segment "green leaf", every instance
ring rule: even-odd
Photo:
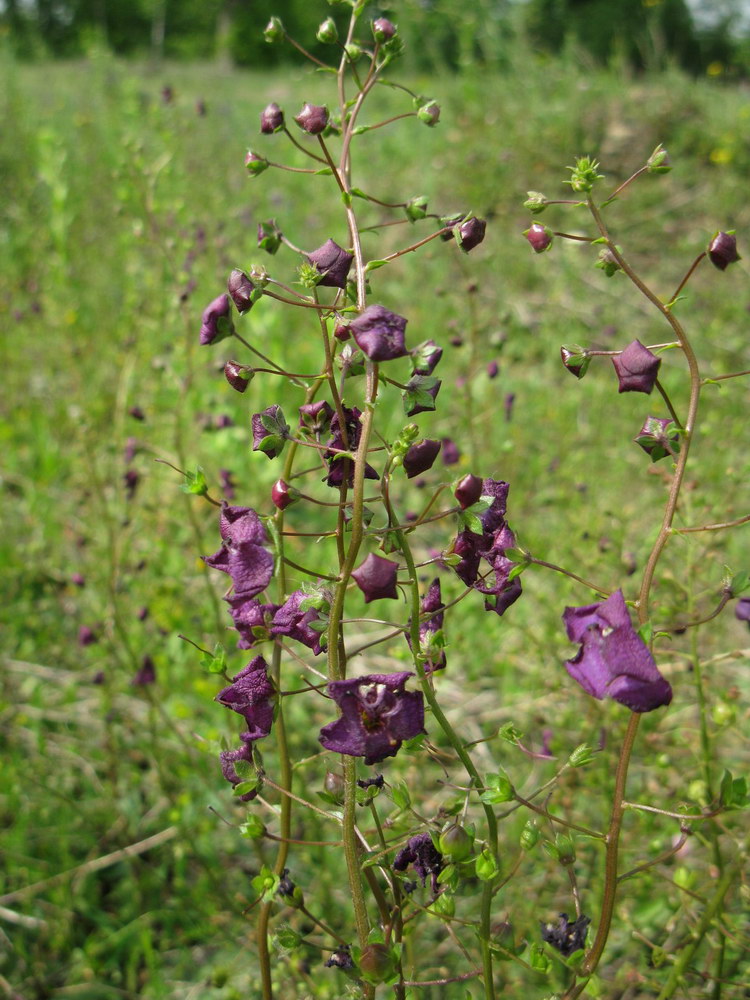
[[[208,655],[204,655],[201,660],[201,666],[210,673],[224,673],[226,669],[226,651],[221,643],[217,643],[214,648],[213,656]]]
[[[499,873],[499,868],[496,860],[493,854],[488,849],[484,849],[480,855],[476,858],[475,865],[475,871],[478,878],[483,881],[488,882],[493,880]]]
[[[742,593],[750,587],[750,574],[746,571],[741,571],[733,576],[731,580],[729,589],[730,589],[732,596],[737,596]]]
[[[515,792],[512,784],[503,770],[495,774],[488,775],[485,782],[486,788],[480,796],[481,801],[487,804],[499,804],[513,800],[515,796]]]
[[[265,826],[258,816],[251,814],[245,823],[241,824],[240,829],[241,836],[250,839],[260,839],[264,837],[266,830]]]
[[[392,786],[391,792],[392,798],[396,806],[400,809],[405,810],[409,808],[411,804],[411,798],[408,788],[404,782],[398,782]]]
[[[189,494],[206,496],[208,492],[208,483],[202,468],[197,466],[195,472],[185,471],[185,483],[181,485],[181,490]]]
[[[388,261],[380,259],[373,259],[375,260],[368,261],[365,267],[365,272],[373,271],[382,267],[389,263]]]
[[[483,527],[480,518],[468,509],[459,512],[457,516],[461,526],[476,534],[483,535]]]

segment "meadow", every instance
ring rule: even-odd
[[[221,584],[199,559],[219,546],[215,508],[181,491],[179,469],[203,468],[214,495],[228,497],[226,469],[238,504],[265,505],[278,470],[250,447],[249,415],[272,401],[257,380],[240,396],[223,380],[224,353],[198,346],[201,310],[223,290],[230,268],[264,262],[255,240],[258,221],[277,216],[296,245],[315,247],[342,225],[333,205],[296,174],[247,176],[242,159],[257,137],[259,112],[271,99],[290,109],[321,98],[324,80],[299,68],[260,74],[207,65],[136,66],[95,51],[87,61],[30,66],[1,61],[0,311],[3,373],[0,480],[2,570],[0,994],[13,998],[256,1000],[259,992],[251,927],[252,881],[274,846],[239,836],[246,810],[221,777],[216,756],[233,725],[212,701],[218,686],[194,647],[226,642],[234,674],[245,662],[227,632]],[[741,255],[749,244],[750,105],[745,90],[677,73],[635,76],[519,50],[503,75],[476,73],[408,81],[442,105],[440,126],[416,132],[400,124],[378,131],[357,169],[384,202],[424,194],[442,215],[471,210],[488,220],[487,237],[468,259],[437,240],[419,258],[372,274],[380,298],[407,312],[414,341],[433,337],[445,346],[440,406],[428,433],[459,443],[458,466],[433,470],[433,481],[473,471],[510,482],[509,518],[522,547],[614,590],[643,566],[666,494],[665,475],[631,441],[644,416],[637,394],[619,396],[608,358],[598,358],[580,383],[560,365],[559,345],[578,342],[604,350],[665,340],[664,330],[621,275],[605,278],[590,247],[556,241],[549,254],[534,255],[522,234],[532,220],[522,204],[529,189],[565,199],[565,169],[578,155],[593,154],[614,188],[663,143],[674,167],[666,177],[646,177],[609,211],[613,232],[656,289],[668,293],[717,230],[736,230]],[[479,601],[465,601],[451,621],[441,701],[467,741],[483,741],[511,722],[535,751],[545,742],[561,761],[582,742],[601,749],[591,764],[560,781],[554,805],[601,829],[622,725],[622,707],[585,698],[562,667],[571,650],[560,621],[563,608],[590,600],[574,581],[535,566],[524,573],[524,597],[501,619],[488,621]],[[733,810],[720,818],[721,866],[699,824],[684,851],[625,883],[598,989],[606,999],[660,996],[670,959],[696,929],[724,864],[739,862],[721,923],[709,932],[676,995],[733,999],[748,996],[747,885],[740,863],[748,847],[745,814]],[[723,769],[746,772],[750,637],[730,606],[706,630],[675,633],[659,645],[659,664],[676,692],[670,711],[646,719],[628,797],[698,810],[713,802]],[[747,514],[747,385],[737,378],[708,388],[680,515],[683,524],[730,520]],[[703,264],[678,308],[711,375],[750,369],[748,251],[725,275]],[[682,536],[668,549],[655,589],[655,623],[672,624],[711,613],[727,571],[750,570],[745,526],[734,532]],[[538,849],[504,891],[497,918],[512,921],[516,941],[538,939],[538,925],[569,905],[557,862]],[[316,346],[275,302],[261,301],[244,326],[254,345],[297,371],[314,363]],[[320,950],[286,948],[281,937],[273,954],[284,1000],[350,995],[335,969],[322,980]],[[623,852],[633,865],[669,849],[680,830],[673,818],[640,811],[627,816]],[[303,847],[294,863],[332,913],[343,903],[340,872],[325,852]],[[532,970],[502,963],[503,996],[542,998],[562,988],[564,969]],[[486,748],[531,789],[549,779],[557,765],[496,741]],[[293,703],[287,723],[304,787],[325,712],[311,720]],[[585,838],[577,845],[579,890],[597,906],[602,852]],[[418,757],[402,755],[389,769],[426,803],[442,801],[440,784],[424,788]],[[706,773],[694,682],[696,657],[704,673],[712,765]],[[368,666],[383,672],[410,668],[401,640],[378,648]],[[453,974],[455,945],[437,934],[432,978]],[[470,981],[420,990],[434,1000],[481,996]],[[677,406],[685,404],[684,384],[667,353],[661,375]],[[526,816],[518,814],[505,823],[509,868]],[[155,684],[135,684],[146,657],[155,665]],[[304,927],[300,913],[281,912],[275,926]],[[394,94],[378,96],[384,116],[397,112]],[[549,226],[575,227],[561,212]]]

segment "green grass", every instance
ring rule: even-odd
[[[220,291],[230,267],[262,260],[255,246],[256,221],[274,216],[295,244],[311,249],[331,236],[345,242],[343,216],[329,179],[270,173],[250,181],[241,164],[247,144],[257,145],[257,113],[273,98],[290,111],[323,95],[325,80],[296,71],[263,76],[180,65],[157,74],[99,56],[88,63],[2,67],[0,274],[3,378],[0,487],[3,644],[0,811],[4,833],[0,897],[83,865],[82,871],[3,904],[17,916],[0,917],[0,976],[27,1000],[50,997],[256,997],[250,880],[274,850],[244,840],[209,807],[236,826],[245,815],[219,774],[215,753],[236,728],[212,699],[217,686],[179,632],[205,647],[226,636],[220,583],[197,559],[219,545],[214,509],[179,492],[179,476],[156,459],[205,469],[215,494],[220,468],[233,470],[238,501],[266,510],[277,466],[249,450],[249,414],[279,400],[293,414],[299,393],[259,376],[242,397],[219,374],[225,352],[197,347],[200,311]],[[418,418],[427,436],[454,436],[464,452],[459,468],[510,481],[509,517],[522,545],[609,588],[629,585],[628,568],[644,566],[666,494],[664,478],[629,441],[659,400],[618,393],[606,358],[578,384],[559,365],[559,344],[577,342],[608,348],[667,339],[666,328],[619,275],[609,281],[594,267],[592,249],[557,241],[550,254],[534,258],[521,234],[530,221],[521,204],[529,187],[564,198],[565,167],[580,153],[598,155],[613,186],[638,167],[660,140],[668,147],[675,170],[665,178],[645,178],[609,211],[616,238],[660,294],[668,294],[716,229],[750,230],[745,184],[750,160],[745,94],[671,74],[633,79],[521,55],[508,75],[416,80],[413,87],[440,100],[444,114],[435,131],[403,123],[362,136],[354,181],[386,202],[425,193],[436,211],[472,209],[490,218],[486,243],[467,259],[442,243],[372,274],[375,299],[409,317],[409,343],[432,337],[445,346],[438,415]],[[482,614],[480,599],[464,601],[448,624],[448,669],[438,683],[441,700],[467,740],[482,739],[510,720],[536,749],[546,727],[561,761],[579,742],[606,743],[594,765],[561,781],[553,808],[601,829],[624,712],[585,698],[561,667],[570,649],[559,621],[562,608],[591,600],[589,591],[541,569],[524,575],[525,597],[501,620]],[[654,995],[663,979],[646,941],[675,950],[697,921],[716,875],[697,829],[690,855],[627,883],[603,972],[603,997]],[[646,719],[628,797],[674,809],[684,800],[701,805],[697,720],[687,634],[661,645],[659,661],[676,689],[672,709]],[[708,390],[682,515],[689,524],[746,514],[746,385],[737,379]],[[708,374],[750,368],[745,261],[723,275],[704,264],[679,308]],[[747,633],[728,611],[701,634],[716,751],[715,774],[747,767]],[[686,620],[686,587],[697,592],[699,613],[711,611],[727,564],[736,571],[748,565],[744,530],[678,540],[670,547],[655,595],[655,624]],[[518,939],[538,940],[538,922],[571,905],[566,874],[537,848],[497,900],[495,920],[510,916]],[[265,300],[243,322],[243,331],[262,350],[300,370],[317,363],[315,328]],[[294,855],[294,877],[349,939],[339,857],[306,847]],[[330,713],[325,704],[290,698],[289,725],[300,782],[312,797],[324,778],[315,737]],[[304,950],[276,959],[283,998],[340,996],[343,980],[320,969],[320,951]],[[494,740],[477,751],[481,771],[505,766],[524,790],[548,780],[555,768]],[[723,998],[740,997],[749,972],[739,891],[730,898]],[[417,757],[401,756],[385,774],[402,777],[430,816],[454,798]],[[640,814],[628,822],[624,852],[634,865],[666,848],[678,824]],[[602,852],[581,838],[577,871],[587,913],[598,911]],[[562,984],[500,964],[507,995],[542,997]],[[449,938],[437,930],[430,976],[467,971]],[[86,874],[86,863],[164,831],[161,846]],[[371,670],[399,669],[409,658],[400,640],[361,661]],[[132,435],[141,482],[132,501],[125,495],[123,450]],[[500,827],[510,870],[526,815],[517,812]],[[662,379],[683,408],[686,383],[676,357],[667,355]],[[145,654],[156,660],[157,685],[142,691],[129,683]],[[567,231],[587,228],[579,216],[551,208],[541,221]],[[742,836],[742,816],[727,815],[721,839],[728,857]],[[400,228],[365,249],[379,257],[402,244]],[[330,840],[332,830],[314,816],[303,824],[306,839]],[[424,536],[419,556],[450,541],[443,525]],[[226,413],[236,426],[210,431],[201,416]],[[299,560],[325,567],[320,548],[299,545]],[[400,110],[397,94],[385,90],[375,98],[384,113]],[[422,494],[404,484],[400,509],[418,508]],[[436,1000],[464,997],[456,986],[423,992]],[[79,626],[93,626],[99,642],[79,647]],[[682,996],[704,996],[698,974],[688,978]],[[389,434],[403,422],[387,403],[383,416]],[[307,512],[294,507],[288,522],[305,531]],[[694,963],[710,970],[715,937]],[[168,80],[177,100],[166,106],[158,95]],[[457,915],[475,912],[469,886]],[[503,398],[515,393],[512,420],[504,417]],[[282,253],[266,266],[293,271]],[[288,909],[273,921],[305,924]],[[491,358],[501,365],[496,381],[484,372]],[[457,470],[430,472],[434,484]],[[231,673],[246,662],[232,651]],[[461,588],[446,576],[448,597]],[[290,663],[290,688],[301,673]]]

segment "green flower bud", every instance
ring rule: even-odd
[[[325,44],[334,44],[338,39],[338,31],[335,22],[332,17],[327,17],[319,26],[316,35],[317,40]]]
[[[672,168],[667,151],[660,143],[649,157],[646,164],[648,172],[653,173],[664,173],[669,172]]]
[[[438,848],[442,854],[452,862],[460,862],[465,860],[472,854],[474,843],[474,837],[463,827],[457,824],[453,824],[440,834],[438,842]]]
[[[589,745],[584,743],[575,748],[568,759],[568,763],[573,767],[579,767],[589,763],[594,759],[594,754],[592,749]]]
[[[530,851],[535,847],[539,839],[539,832],[535,822],[532,820],[528,820],[522,830],[520,838],[520,845],[523,851]]]
[[[622,268],[612,251],[609,247],[604,247],[599,252],[595,267],[603,270],[608,278],[612,276]],[[618,253],[620,249],[618,246]]]
[[[431,100],[421,106],[417,111],[417,118],[430,127],[434,127],[439,122],[441,109],[436,101]]]
[[[590,192],[597,181],[603,179],[604,175],[598,173],[599,163],[589,156],[577,158],[575,167],[568,168],[571,172],[571,178],[567,182],[575,192],[586,193]]]
[[[534,191],[527,191],[527,199],[524,203],[524,207],[529,210],[532,214],[540,214],[546,207],[548,203],[544,194]]]
[[[286,33],[282,21],[277,16],[272,16],[264,30],[264,37],[266,42],[270,44],[278,44],[284,41],[286,37]]]
[[[256,176],[266,170],[269,166],[269,162],[264,158],[260,156],[251,150],[249,150],[245,158],[245,165],[251,175]]]
[[[375,985],[383,982],[391,976],[395,967],[394,958],[390,950],[385,944],[376,942],[367,946],[362,952],[358,964],[362,977],[369,983]]]

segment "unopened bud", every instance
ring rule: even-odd
[[[599,252],[595,267],[603,270],[607,277],[612,277],[615,273],[621,269],[621,266],[612,250],[608,247],[604,247]]]
[[[319,135],[324,131],[329,120],[329,113],[326,107],[305,103],[301,111],[294,119],[301,129],[311,135]]]
[[[269,220],[258,224],[257,233],[257,243],[258,247],[273,255],[277,252],[281,244],[281,232],[278,228],[274,220]]]
[[[383,43],[392,39],[397,34],[397,26],[385,17],[376,18],[372,23],[372,32],[375,39],[378,43]]]
[[[256,288],[248,277],[241,269],[236,268],[232,270],[227,283],[227,289],[239,313],[242,314],[250,310],[257,296],[253,294]]]
[[[300,492],[295,488],[288,485],[283,479],[279,479],[274,483],[271,493],[271,498],[274,505],[280,510],[284,510],[296,502],[300,499]]]
[[[327,771],[324,780],[324,788],[327,793],[339,803],[343,802],[345,789],[345,784],[342,776],[332,771]]]
[[[471,217],[459,225],[455,234],[456,241],[461,249],[467,253],[481,243],[484,239],[486,228],[486,221],[475,217]]]
[[[277,44],[283,42],[287,36],[282,21],[277,16],[272,16],[264,30],[264,37],[266,42],[270,44]]]
[[[460,862],[465,860],[471,855],[474,845],[474,837],[463,827],[457,824],[453,824],[439,836],[438,850],[451,862]]]
[[[646,164],[648,172],[653,173],[664,173],[669,172],[672,168],[667,151],[660,143],[649,157]]]
[[[417,118],[430,127],[434,127],[439,122],[441,110],[437,102],[432,100],[420,106],[417,112]]]
[[[576,378],[580,379],[584,377],[590,364],[591,360],[586,351],[586,349],[577,345],[563,345],[560,349],[561,358],[564,365]]]
[[[272,134],[281,130],[284,126],[284,115],[282,110],[276,102],[271,102],[264,110],[261,114],[260,121],[260,131],[264,134]]]
[[[260,156],[251,150],[249,150],[246,155],[245,160],[245,165],[251,175],[256,176],[265,171],[269,166],[269,162],[264,158]]]
[[[359,961],[359,968],[364,979],[371,984],[377,984],[385,981],[392,974],[394,967],[393,957],[389,949],[385,944],[376,942],[367,946],[362,952]]]
[[[532,850],[538,842],[539,838],[539,832],[535,823],[533,820],[528,820],[523,827],[520,837],[520,845],[523,851],[527,851]]]
[[[545,195],[540,192],[534,191],[527,191],[527,199],[524,203],[524,207],[529,210],[532,214],[540,214],[546,207],[548,203]]]
[[[238,362],[229,359],[224,366],[224,374],[227,381],[233,389],[239,392],[244,393],[254,376],[254,369],[249,366],[243,365]]]
[[[332,17],[327,17],[319,26],[316,33],[316,37],[321,43],[328,44],[334,44],[338,39],[338,31],[335,22]]]
[[[535,253],[541,253],[548,250],[553,241],[553,233],[549,228],[540,223],[533,223],[524,233],[524,234]]]
[[[482,494],[483,479],[473,474],[467,474],[459,480],[454,489],[454,496],[463,510],[478,502]]]
[[[711,262],[719,269],[723,271],[731,264],[741,259],[737,251],[736,239],[733,233],[729,232],[718,232],[713,238],[709,244],[708,253]]]

